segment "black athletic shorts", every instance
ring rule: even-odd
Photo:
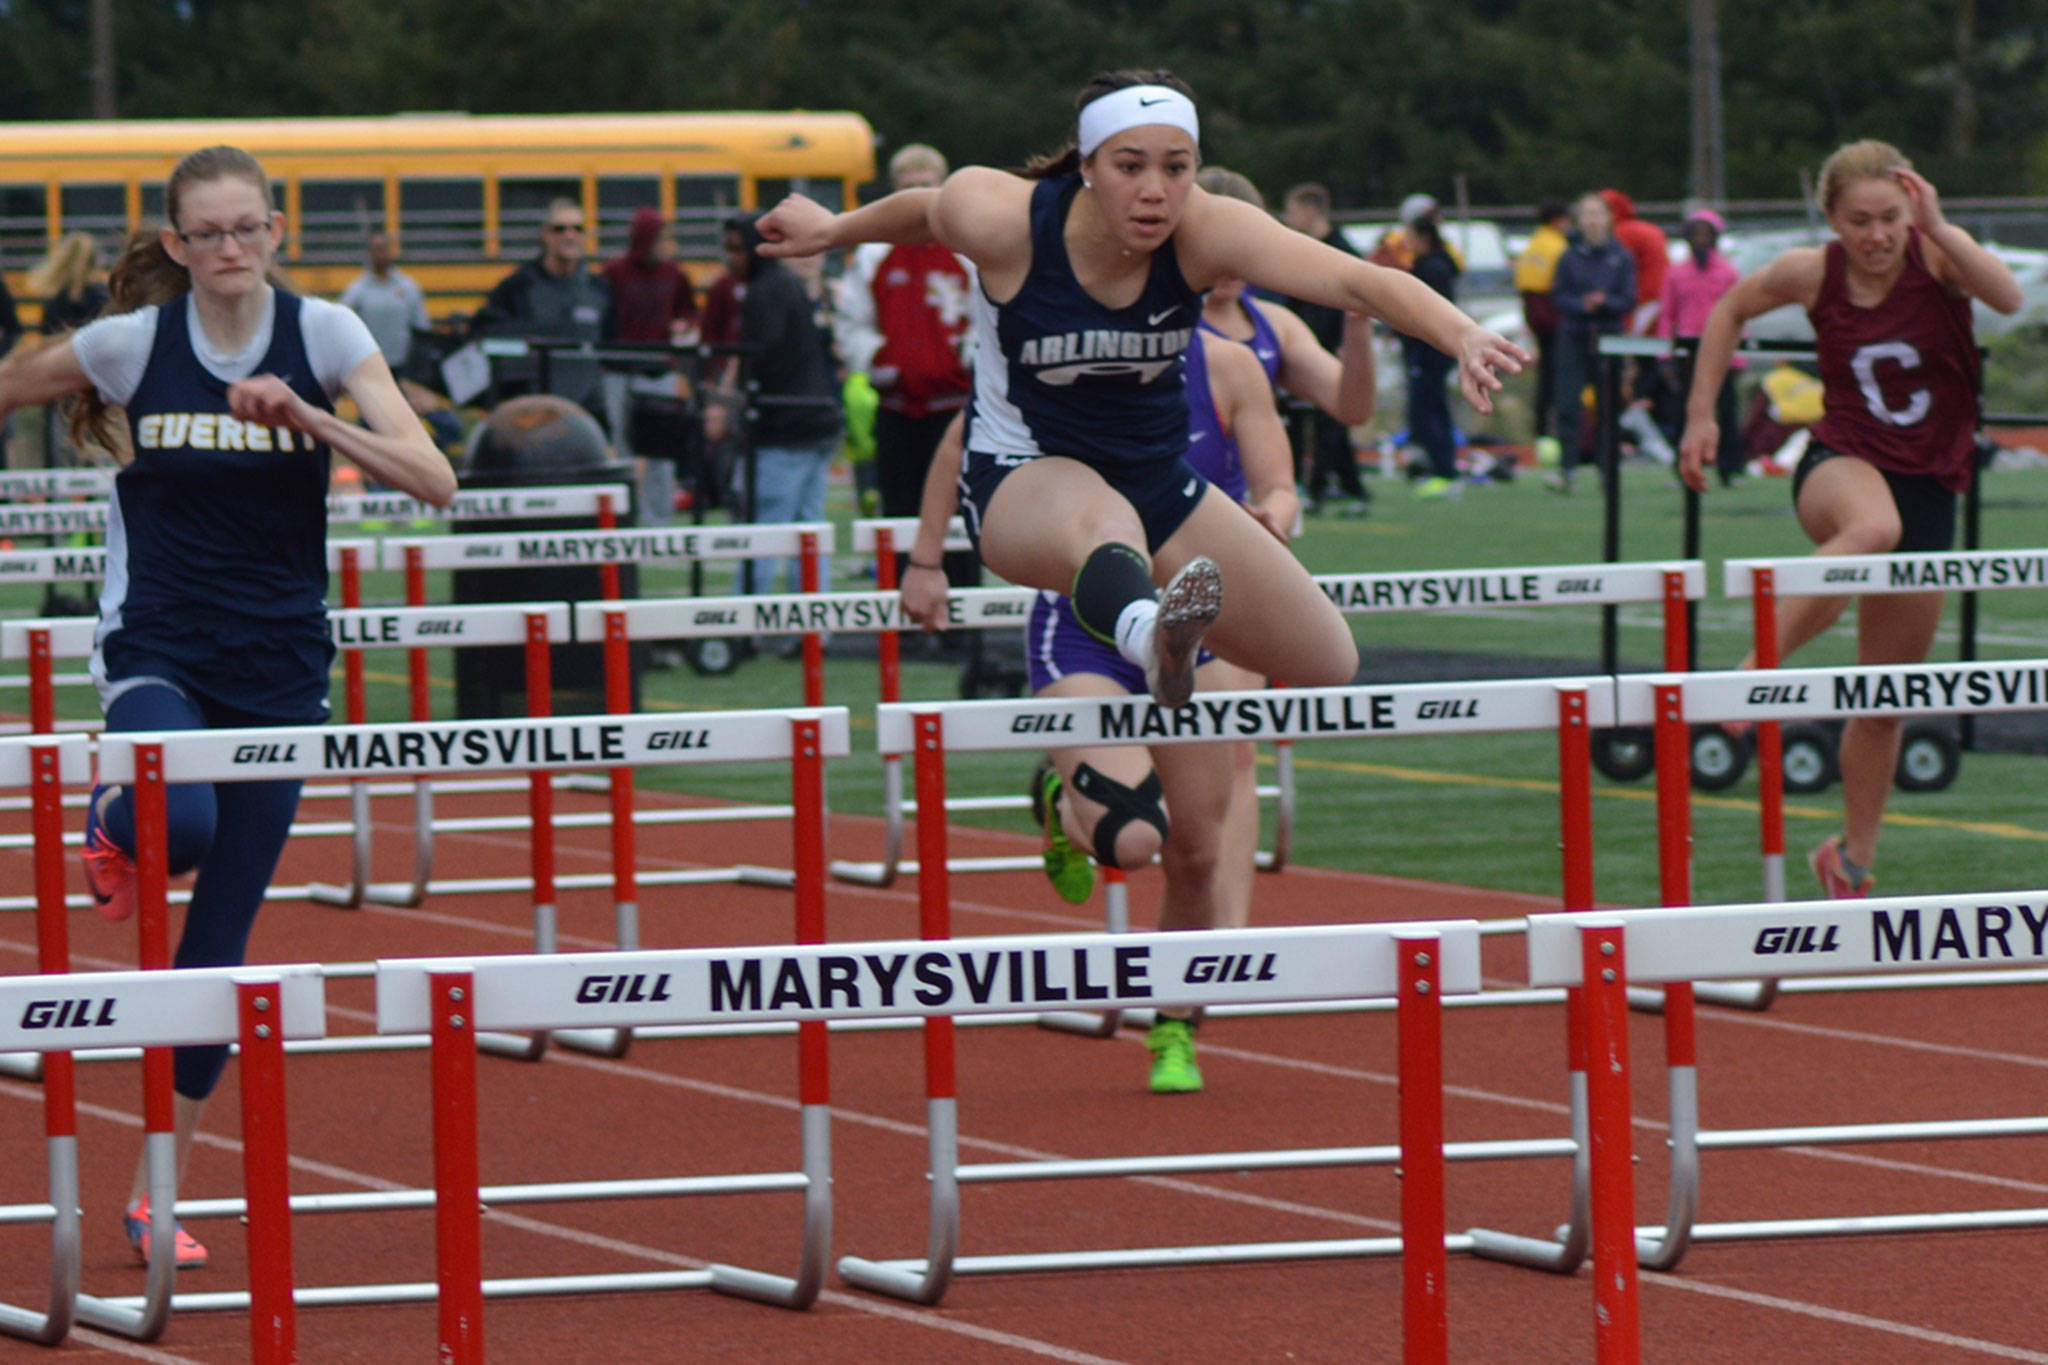
[[[1181,458],[1142,464],[1088,465],[1132,505],[1146,534],[1148,549],[1155,553],[1184,523],[1204,496],[1210,484]],[[990,454],[970,450],[964,455],[958,486],[964,524],[978,551],[981,543],[983,518],[998,486],[1010,473],[1039,456]]]
[[[1932,476],[1879,471],[1889,487],[1901,521],[1902,531],[1896,553],[1922,553],[1945,552],[1955,548],[1957,495]],[[1802,486],[1813,470],[1826,461],[1849,454],[1811,441],[1793,476],[1792,495],[1795,506]]]

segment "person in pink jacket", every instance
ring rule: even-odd
[[[1726,224],[1717,212],[1703,207],[1688,215],[1683,226],[1691,257],[1672,265],[1665,278],[1657,321],[1657,335],[1667,338],[1700,338],[1718,300],[1738,283],[1741,274],[1717,245]],[[1742,364],[1735,360],[1721,382],[1714,405],[1720,434],[1716,457],[1717,474],[1723,486],[1731,485],[1743,472],[1745,457],[1737,414],[1735,372]],[[1682,393],[1682,383],[1673,387]]]

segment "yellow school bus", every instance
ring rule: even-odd
[[[379,228],[391,235],[401,266],[421,284],[436,315],[471,308],[514,264],[535,254],[548,203],[563,196],[580,202],[594,230],[588,248],[596,261],[622,253],[634,210],[654,205],[676,223],[683,259],[708,267],[717,261],[720,218],[735,209],[767,207],[793,188],[836,208],[854,203],[856,187],[874,176],[874,136],[866,120],[852,112],[730,112],[718,113],[480,116],[440,112],[363,118],[0,123],[0,259],[28,321],[38,310],[22,293],[22,274],[65,232],[83,230],[100,239],[108,263],[129,231],[161,221],[166,177],[181,155],[211,144],[246,148],[265,165],[288,228],[281,261],[302,291],[332,296],[361,269],[367,232]]]

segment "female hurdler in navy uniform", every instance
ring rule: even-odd
[[[111,315],[0,369],[0,412],[79,396],[81,425],[131,456],[116,478],[107,532],[107,569],[92,669],[110,731],[171,730],[324,722],[331,655],[325,612],[325,498],[332,450],[378,481],[440,506],[454,496],[454,475],[405,401],[367,328],[348,309],[274,288],[266,277],[284,227],[260,164],[237,148],[213,147],[184,157],[166,185],[166,228],[135,240],[111,277]],[[298,782],[174,785],[168,792],[170,870],[197,873],[174,966],[237,965],[298,805]],[[133,800],[120,788],[96,787],[88,808],[84,857],[88,883],[102,915],[123,919],[135,909]],[[176,1146],[180,1171],[201,1113],[226,1061],[225,1047],[175,1050]],[[151,1233],[145,1167],[138,1166],[126,1222],[129,1238],[146,1260]],[[205,1265],[205,1250],[180,1228],[176,1248],[180,1269]],[[367,426],[337,419],[332,399],[345,391]],[[125,431],[110,430],[109,407],[126,409]]]
[[[1953,548],[1956,497],[1972,476],[1977,420],[1978,356],[1972,332],[1971,299],[2010,314],[2024,301],[2013,271],[1941,213],[1937,192],[1894,147],[1864,140],[1838,149],[1822,166],[1817,194],[1838,241],[1788,251],[1721,297],[1701,337],[1680,452],[1681,477],[1703,492],[1719,439],[1713,408],[1742,325],[1764,312],[1795,302],[1806,309],[1814,327],[1826,409],[1792,481],[1795,513],[1819,555],[1939,552]],[[1845,806],[1844,832],[1821,841],[1808,860],[1825,896],[1835,898],[1866,896],[1901,736],[1897,717],[1855,717],[1844,727],[1839,755]],[[1860,598],[1857,621],[1858,664],[1916,663],[1925,660],[1940,620],[1944,596],[1936,591]],[[1778,609],[1779,660],[1833,624],[1847,597],[1791,598]]]
[[[1279,293],[1379,317],[1455,356],[1467,401],[1489,411],[1498,368],[1517,370],[1525,356],[1408,275],[1371,266],[1289,230],[1249,204],[1196,189],[1197,113],[1185,86],[1164,72],[1099,76],[1081,93],[1075,146],[1024,176],[974,166],[955,172],[940,190],[906,190],[844,215],[792,196],[760,222],[770,254],[809,255],[867,240],[944,242],[977,265],[975,382],[961,483],[963,512],[985,563],[1010,581],[1069,595],[1081,625],[1145,672],[1149,692],[1164,706],[1186,703],[1203,634],[1219,657],[1302,686],[1345,685],[1356,674],[1357,654],[1347,623],[1278,539],[1188,468],[1183,363],[1208,287],[1228,275]],[[1113,846],[1133,823],[1167,828],[1158,796],[1096,774],[1086,780],[1099,816],[1090,843]]]

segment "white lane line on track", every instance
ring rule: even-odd
[[[83,1344],[100,1352],[159,1365],[203,1365],[192,1357],[176,1355],[89,1328],[80,1326],[73,1326],[67,1338],[67,1343]]]
[[[1123,1365],[1118,1361],[1047,1342],[962,1321],[931,1312],[918,1312],[875,1299],[828,1290],[821,1292],[819,1300],[853,1311],[994,1344],[1070,1365]],[[486,1211],[486,1220],[536,1234],[573,1242],[679,1268],[698,1269],[711,1263],[507,1212]],[[407,1188],[400,1183],[294,1154],[288,1159],[294,1168],[335,1181],[384,1192]],[[78,1112],[138,1130],[143,1126],[141,1115],[81,1101]],[[156,1353],[107,1337],[107,1348],[140,1359],[176,1365],[200,1365],[187,1358]],[[200,1144],[239,1155],[243,1145],[237,1140],[201,1131],[193,1139]],[[0,1094],[41,1103],[40,1088],[0,1080]]]
[[[2048,1364],[2048,1354],[1856,1313],[1659,1272],[1642,1271],[1641,1283],[1787,1312],[1839,1324],[1861,1328],[1991,1357]]]

